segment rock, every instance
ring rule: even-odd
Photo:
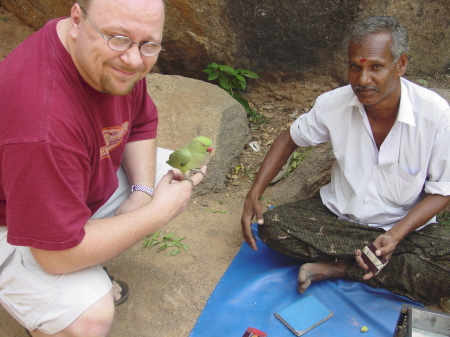
[[[10,12],[15,14],[19,19],[21,21],[27,25],[37,30],[44,26],[47,21],[58,17],[69,16],[70,14],[70,9],[75,1],[69,0],[0,0],[0,5]]]
[[[410,62],[407,75],[448,73],[448,47],[450,43],[450,7],[447,0],[407,0],[397,1],[375,0],[321,0],[319,6],[317,0],[274,0],[270,1],[244,0],[218,0],[214,1],[196,0],[166,0],[167,16],[164,38],[165,42],[165,52],[161,54],[158,64],[161,73],[182,75],[206,80],[206,74],[202,72],[210,62],[216,62],[234,67],[256,71],[264,81],[287,81],[291,79],[301,80],[305,73],[312,72],[321,74],[328,73],[345,84],[346,63],[344,45],[345,37],[351,25],[357,20],[373,15],[387,15],[396,17],[408,31],[411,43]],[[46,21],[57,17],[69,15],[73,0],[0,0],[0,5],[20,18],[22,22],[36,29],[41,28]]]
[[[244,108],[224,90],[215,85],[201,81],[178,76],[151,74],[147,76],[148,91],[159,111],[158,146],[174,150],[190,142],[195,137],[201,135],[212,139],[214,149],[207,159],[208,171],[202,183],[194,189],[194,196],[210,193],[215,187],[223,185],[229,170],[236,162],[244,147],[251,139],[246,113]]]
[[[332,149],[330,142],[313,147],[311,151],[295,170],[290,174],[288,178],[273,186],[268,194],[270,195],[269,199],[275,202],[279,205],[301,199],[311,198],[319,193],[319,189],[330,181],[330,171],[332,163],[335,158]]]

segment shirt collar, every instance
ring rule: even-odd
[[[411,125],[412,126],[416,126],[415,123],[414,114],[412,105],[406,85],[403,83],[403,79],[401,79],[401,94],[399,112],[397,117],[397,121],[400,122]]]
[[[399,110],[396,123],[401,122],[408,124],[412,126],[415,126],[414,114],[411,102],[408,91],[405,84],[403,83],[403,79],[401,79],[401,94]],[[354,106],[358,107],[361,114],[363,114],[365,110],[363,104],[359,102],[358,97],[354,94],[348,105],[349,107]]]

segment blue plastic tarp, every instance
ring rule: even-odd
[[[259,240],[256,231],[256,223],[252,227],[257,239],[258,251],[252,251],[245,242],[214,290],[189,337],[241,337],[249,326],[267,333],[269,337],[290,337],[295,336],[273,313],[287,306],[306,295],[313,295],[333,312],[333,317],[306,333],[304,337],[340,336],[381,337],[392,336],[400,313],[402,302],[422,307],[423,305],[379,288],[373,288],[362,283],[339,279],[324,280],[312,283],[305,293],[301,294],[297,291],[297,278],[299,267],[304,261],[292,258],[274,251]],[[366,325],[369,329],[365,334],[359,330]]]

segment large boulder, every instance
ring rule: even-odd
[[[255,71],[271,80],[270,74],[277,74],[280,80],[301,77],[303,73],[313,71],[323,73],[328,72],[341,81],[345,81],[345,60],[343,43],[350,26],[357,20],[373,15],[388,15],[396,17],[407,28],[411,39],[409,75],[449,73],[450,19],[450,7],[447,0],[407,0],[397,1],[375,0],[273,0],[269,1],[253,0],[218,0],[214,1],[194,0],[166,0],[167,16],[165,32],[165,52],[161,54],[158,66],[161,73],[181,75],[201,79],[207,78],[202,71],[212,61]],[[60,16],[67,16],[73,0],[0,0],[0,5],[14,13],[25,23],[36,29],[40,28],[47,20]]]
[[[269,199],[279,205],[297,200],[310,198],[318,195],[319,189],[330,181],[330,171],[332,163],[335,158],[333,152],[332,147],[330,142],[313,147],[306,157],[289,176],[287,179],[281,181],[273,186],[270,190],[270,194]]]
[[[52,19],[65,16],[66,17],[70,15],[70,9],[74,2],[74,1],[69,0],[0,0],[0,5],[10,12],[15,14],[20,20],[22,22],[36,30],[44,26],[46,22]]]
[[[154,74],[149,74],[147,78],[148,91],[158,109],[160,118],[158,130],[158,146],[175,150],[188,143],[197,136],[204,136],[212,139],[214,149],[211,155],[207,156],[206,160],[208,171],[202,183],[195,188],[193,195],[200,195],[209,193],[214,189],[223,186],[229,169],[235,164],[244,147],[251,139],[246,113],[244,108],[224,90],[215,85],[193,79],[178,76]]]

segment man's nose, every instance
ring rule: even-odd
[[[370,71],[366,70],[367,69],[362,69],[360,74],[359,81],[359,85],[364,86],[366,86],[371,83],[371,76]]]
[[[139,67],[143,62],[142,55],[140,52],[140,47],[137,43],[133,42],[133,45],[121,55],[121,60],[131,68],[135,69]]]

